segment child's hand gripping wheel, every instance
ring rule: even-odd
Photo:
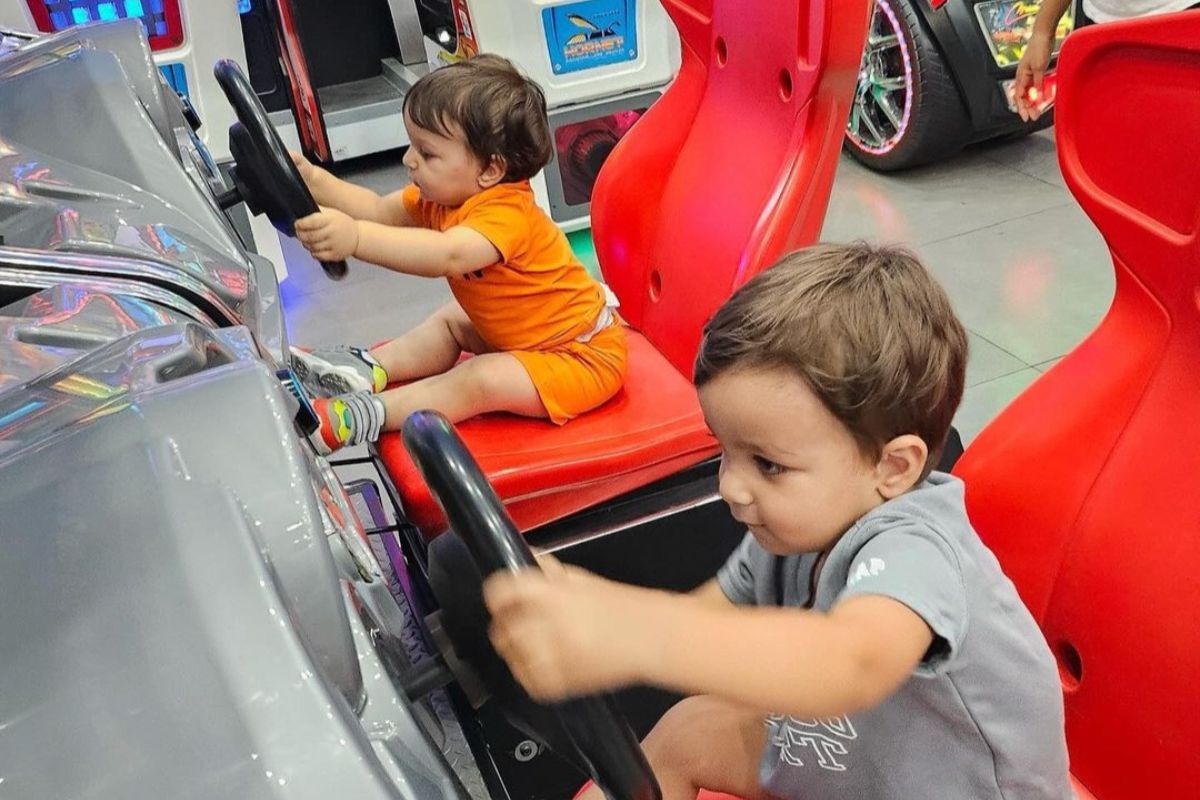
[[[608,696],[582,697],[551,706],[534,702],[519,685],[488,639],[489,616],[482,598],[482,580],[496,571],[538,568],[535,558],[484,475],[448,421],[437,412],[425,411],[412,414],[403,426],[403,442],[448,519],[452,531],[434,540],[429,553],[429,577],[441,608],[441,623],[454,649],[453,660],[466,661],[515,726],[584,769],[609,796],[621,800],[656,800],[662,795],[635,736]]]
[[[254,214],[265,213],[275,227],[288,236],[293,236],[295,221],[316,212],[319,208],[270,122],[257,96],[239,66],[233,60],[220,60],[214,68],[214,75],[239,119],[229,129],[230,149],[236,164],[231,171],[236,190],[220,200],[224,208],[243,200]],[[345,260],[321,263],[329,278],[340,280],[347,274],[348,268]]]

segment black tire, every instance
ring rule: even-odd
[[[876,0],[858,85],[847,128],[846,148],[855,159],[873,170],[888,171],[904,169],[947,157],[961,149],[967,142],[970,130],[969,117],[944,60],[924,24],[910,5],[911,0]],[[897,38],[896,45],[880,47],[891,31]],[[905,89],[891,89],[903,77]],[[884,112],[886,102],[892,111],[890,115]]]

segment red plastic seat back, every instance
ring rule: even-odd
[[[661,0],[681,34],[683,57],[679,77],[613,151],[596,183],[591,209],[597,256],[605,277],[621,300],[623,317],[638,329],[684,374],[689,376],[703,325],[731,292],[786,251],[815,241],[822,226],[865,38],[869,2],[861,0]]]
[[[1060,87],[1057,114],[1060,162],[1072,192],[1106,238],[1118,277],[1113,305],[1096,331],[1001,414],[968,449],[957,471],[966,479],[969,514],[1043,627],[1064,674],[1068,740],[1074,775],[1099,799],[1197,796],[1200,779],[1200,511],[1200,332],[1200,108],[1200,11],[1095,27],[1072,34],[1059,63]]]

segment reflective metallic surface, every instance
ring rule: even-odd
[[[236,233],[216,203],[213,192],[222,184],[209,156],[184,119],[172,91],[164,87],[151,61],[136,20],[130,24],[86,26],[43,37],[0,59],[0,108],[22,110],[19,114],[0,114],[0,234],[8,247],[104,256],[130,257],[200,284],[241,321],[254,270]]]
[[[158,798],[180,792],[199,797],[455,797],[460,789],[392,678],[378,671],[371,638],[353,635],[359,614],[347,615],[346,586],[386,606],[375,618],[400,617],[369,553],[348,553],[343,544],[362,534],[343,498],[329,498],[325,467],[296,436],[288,397],[256,353],[245,329],[211,330],[190,322],[126,331],[174,313],[122,299],[56,287],[24,300],[29,316],[5,316],[7,332],[25,325],[35,338],[61,338],[61,352],[43,342],[36,352],[58,362],[36,379],[0,391],[0,633],[2,641],[21,644],[0,649],[0,772],[6,797]],[[23,351],[11,336],[0,347],[7,364]],[[107,335],[112,341],[84,350]]]

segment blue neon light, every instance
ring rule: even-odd
[[[252,0],[238,0],[238,3],[237,7],[239,14],[245,15],[252,11]]]
[[[185,97],[190,97],[187,74],[184,65],[180,63],[174,63],[160,65],[160,70],[166,79],[169,85],[178,93]]]
[[[152,38],[168,36],[171,32],[163,0],[41,0],[45,7],[53,30],[63,30],[73,26],[98,20],[107,21],[126,18],[139,19],[144,25],[147,35]],[[247,0],[238,0],[241,4]]]
[[[32,400],[13,411],[0,417],[0,427],[4,426],[43,407],[47,404],[45,400]]]

